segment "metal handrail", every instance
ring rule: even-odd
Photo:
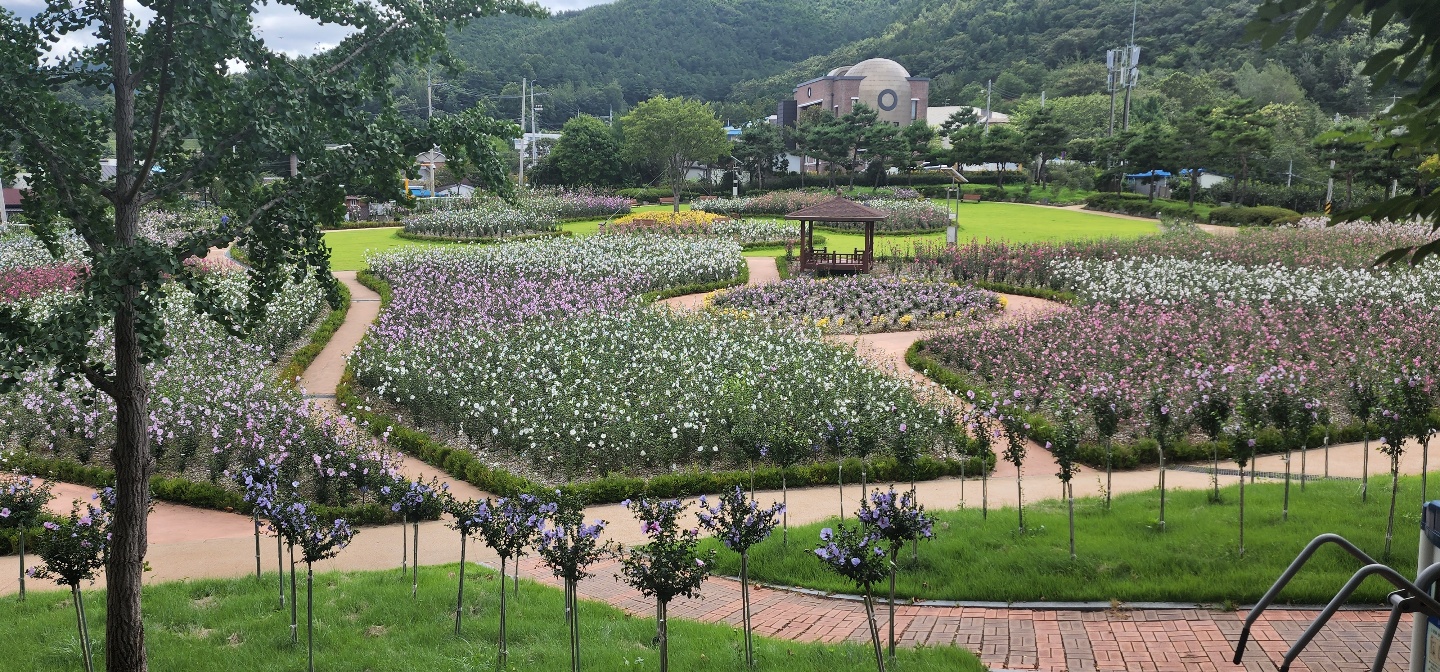
[[[1240,664],[1254,623],[1319,548],[1328,544],[1334,544],[1366,564],[1353,575],[1289,650],[1286,654],[1279,669],[1283,672],[1287,672],[1292,663],[1363,581],[1371,576],[1380,576],[1396,587],[1394,604],[1387,626],[1385,639],[1377,656],[1375,671],[1382,666],[1401,614],[1418,611],[1440,616],[1440,602],[1430,595],[1429,591],[1440,577],[1440,564],[1432,565],[1419,575],[1414,584],[1391,567],[1377,562],[1349,541],[1336,534],[1323,534],[1311,541],[1250,611],[1242,628],[1233,659],[1234,664]]]

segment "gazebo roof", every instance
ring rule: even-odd
[[[889,214],[838,196],[831,199],[799,210],[786,215],[786,219],[793,220],[829,222],[873,222],[887,219]]]

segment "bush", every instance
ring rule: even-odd
[[[1147,196],[1131,193],[1105,193],[1093,194],[1085,199],[1085,209],[1144,217],[1154,217],[1159,216],[1176,219],[1195,220],[1195,214],[1185,202],[1162,199],[1156,199],[1152,202]]]
[[[1231,207],[1214,209],[1210,214],[1210,222],[1214,224],[1234,226],[1268,226],[1291,225],[1298,223],[1301,218],[1300,213],[1288,209],[1271,206],[1260,206],[1256,207]]]

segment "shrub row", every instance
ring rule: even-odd
[[[983,392],[971,385],[965,377],[940,363],[924,352],[924,341],[918,341],[906,352],[906,363],[912,368],[957,394],[962,395],[971,390]],[[1158,464],[1158,443],[1149,437],[1131,441],[1113,443],[1111,447],[1111,465],[1113,469],[1130,470]],[[1232,453],[1228,443],[1180,437],[1167,448],[1167,460],[1173,462],[1209,461],[1216,450],[1222,462],[1230,460]],[[1313,449],[1321,446],[1328,435],[1331,444],[1361,441],[1365,435],[1365,428],[1360,424],[1314,426],[1305,444]],[[1039,444],[1054,442],[1055,429],[1048,418],[1039,412],[1020,413],[1031,427],[1029,438]],[[1285,451],[1284,439],[1274,428],[1264,428],[1256,435],[1256,455],[1276,454]],[[1078,462],[1091,468],[1104,469],[1106,453],[1104,445],[1088,442],[1081,445]],[[1379,436],[1377,428],[1371,426],[1369,436],[1373,439]],[[1440,411],[1432,419],[1433,424],[1440,425]]]
[[[642,301],[651,302],[684,295],[710,292],[747,284],[749,278],[748,263],[742,258],[738,265],[736,275],[731,279],[705,283],[698,283],[669,288],[645,293],[641,296]]]
[[[401,230],[396,233],[397,237],[408,240],[446,242],[473,244],[489,244],[505,242],[513,242],[558,236],[571,236],[572,232],[563,230],[527,233],[508,236],[486,237],[457,237],[421,234]]]
[[[1260,206],[1256,207],[1235,207],[1217,208],[1211,211],[1209,219],[1212,224],[1235,226],[1267,226],[1290,225],[1298,223],[1301,218],[1300,213],[1284,208],[1272,206]]]
[[[198,508],[239,513],[249,515],[251,508],[240,493],[213,483],[194,481],[184,478],[156,476],[151,479],[151,495],[154,500]],[[6,467],[17,472],[50,480],[76,484],[98,489],[114,486],[116,474],[110,469],[82,464],[74,460],[42,457],[18,453],[7,457]],[[371,525],[384,524],[399,521],[387,508],[375,503],[362,503],[342,507],[316,506],[314,510],[322,517],[344,518],[353,525]],[[5,554],[4,542],[0,542],[0,555]]]
[[[392,228],[402,226],[402,222],[395,220],[379,220],[355,221],[345,221],[335,226],[327,227],[323,227],[321,231],[338,231],[383,228]]]
[[[1032,287],[975,279],[965,281],[976,287],[996,292],[1022,296],[1026,296],[1044,299],[1064,304],[1073,304],[1078,299],[1074,291],[1064,290],[1057,290],[1044,287]]]
[[[1196,214],[1185,202],[1161,199],[1157,199],[1152,202],[1147,196],[1131,193],[1118,193],[1107,192],[1091,195],[1085,199],[1085,209],[1144,217],[1155,217],[1159,216],[1185,220],[1195,220]]]
[[[332,338],[334,334],[343,323],[351,304],[351,293],[347,286],[337,281],[338,289],[338,303],[312,333],[309,342],[294,352],[287,363],[278,374],[280,382],[293,388],[298,386],[299,379]]]

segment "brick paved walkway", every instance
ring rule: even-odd
[[[906,646],[961,646],[977,653],[985,664],[997,669],[1063,672],[1102,671],[1215,671],[1275,669],[1287,649],[1319,612],[1312,610],[1271,610],[1254,626],[1244,666],[1230,664],[1234,644],[1247,613],[1188,609],[1152,610],[1060,611],[975,607],[927,606],[922,604],[896,606],[897,638]],[[757,633],[791,640],[829,642],[848,641],[869,642],[862,604],[856,601],[752,587],[752,616]],[[1369,670],[1387,613],[1378,611],[1340,611],[1292,669],[1350,671]],[[731,579],[713,578],[704,583],[702,599],[676,601],[669,609],[673,617],[738,625],[741,619],[739,584]],[[608,562],[593,567],[595,576],[581,583],[581,597],[607,602],[640,617],[653,617],[654,603],[612,577],[620,570],[617,562]],[[552,585],[560,585],[534,558],[521,561],[521,575]],[[1400,672],[1409,658],[1408,636],[1394,644],[1386,670]],[[877,603],[877,613],[884,638],[886,609]]]

